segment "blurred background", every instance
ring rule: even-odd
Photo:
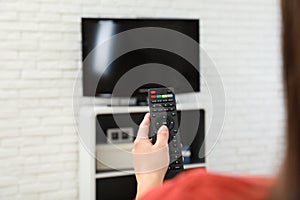
[[[207,158],[207,170],[232,174],[247,174],[270,175],[276,173],[282,158],[284,146],[284,113],[283,90],[281,74],[281,22],[279,1],[274,0],[184,0],[118,0],[0,0],[0,199],[79,199],[79,142],[74,121],[72,102],[74,82],[81,67],[81,17],[114,17],[125,18],[144,17],[167,18],[199,18],[201,22],[201,44],[215,62],[224,84],[226,96],[226,116],[223,132],[214,149]],[[207,70],[202,66],[202,72],[205,77]]]

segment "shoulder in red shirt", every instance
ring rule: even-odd
[[[205,170],[201,169],[196,169],[183,173],[172,180],[166,182],[161,186],[157,187],[150,191],[141,198],[141,200],[162,200],[160,199],[169,200],[194,200],[198,199],[203,200],[263,200],[267,199],[270,190],[274,183],[274,179],[269,178],[255,177],[223,176],[225,175],[214,174],[205,172]]]

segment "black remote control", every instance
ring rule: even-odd
[[[180,135],[178,129],[178,118],[177,114],[175,96],[173,88],[153,88],[148,90],[149,105],[151,118],[150,135],[153,145],[156,141],[156,137],[158,129],[163,125],[167,126],[169,130],[169,138],[168,142],[170,159],[170,163],[166,174],[164,179],[168,179],[172,178],[184,170],[183,166],[182,153],[181,142]]]

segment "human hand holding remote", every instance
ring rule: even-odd
[[[145,193],[154,187],[162,184],[165,175],[169,164],[169,157],[168,142],[169,132],[167,126],[161,126],[157,134],[157,139],[155,144],[152,144],[150,139],[149,139],[150,115],[148,112],[140,125],[137,137],[134,143],[134,147],[132,151],[133,156],[136,179],[138,184],[137,191],[136,199],[138,199]]]

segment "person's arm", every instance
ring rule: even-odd
[[[144,119],[140,125],[137,137],[134,143],[134,147],[132,151],[134,163],[135,172],[137,183],[137,191],[136,200],[140,199],[140,197],[151,189],[162,184],[164,177],[166,173],[169,162],[168,143],[169,132],[167,127],[163,126],[158,130],[157,139],[156,143],[153,145],[148,137],[150,122],[150,115],[151,114],[147,113],[144,118]]]

